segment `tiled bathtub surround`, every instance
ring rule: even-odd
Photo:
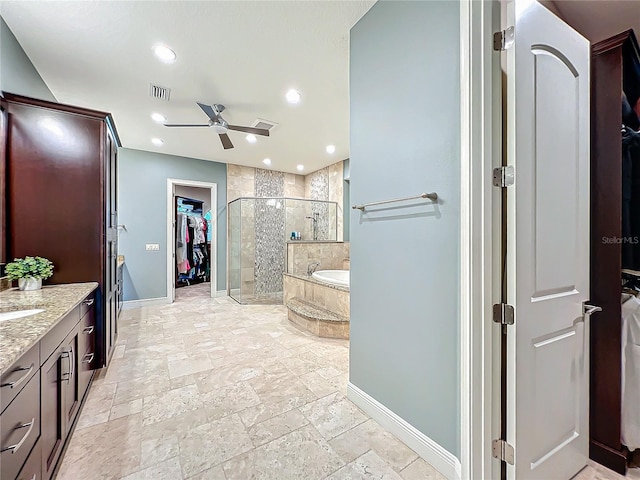
[[[178,290],[176,304],[127,310],[121,316],[118,343],[110,368],[102,372],[94,383],[58,475],[58,480],[108,479],[145,480],[237,480],[307,480],[373,478],[389,480],[444,480],[435,469],[345,398],[348,375],[348,341],[317,338],[289,325],[284,306],[241,306],[227,298],[209,299],[208,283]]]
[[[319,270],[340,270],[344,269],[344,261],[350,257],[349,242],[294,242],[287,242],[287,273],[306,275],[310,263],[320,262]]]
[[[294,274],[283,274],[284,288],[283,296],[285,305],[288,309],[288,317],[291,322],[307,331],[322,337],[335,338],[349,338],[349,328],[350,306],[349,291],[347,287],[327,284],[316,280],[306,275]]]

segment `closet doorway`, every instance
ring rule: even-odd
[[[186,215],[191,215],[187,210],[192,210],[194,216],[200,216],[205,219],[207,228],[206,237],[206,242],[199,241],[201,247],[196,248],[196,257],[198,248],[206,248],[206,264],[201,268],[209,270],[207,276],[210,286],[210,296],[215,298],[217,290],[217,257],[216,252],[218,244],[217,231],[217,183],[168,178],[167,183],[167,288],[168,296],[172,304],[175,300],[177,284],[184,285],[186,289],[193,283],[201,282],[201,279],[193,282],[189,279],[202,273],[192,265],[193,259],[187,258],[189,268],[181,267],[183,274],[179,273],[177,253],[184,257],[186,250],[186,245],[177,245],[177,230],[179,226],[177,220],[177,207],[185,211]],[[188,252],[193,256],[194,249],[190,248]],[[192,247],[194,238],[190,238]]]

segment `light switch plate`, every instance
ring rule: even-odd
[[[159,249],[159,244],[146,244],[146,250],[149,251],[158,251]]]

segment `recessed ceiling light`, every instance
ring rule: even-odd
[[[272,165],[271,164],[271,160],[269,158],[265,158],[263,161],[264,164],[268,166]]]
[[[169,63],[176,61],[176,53],[171,49],[165,45],[160,44],[153,48],[155,54],[162,62]]]
[[[304,170],[304,166],[300,164],[301,165],[297,165],[297,169],[298,171],[302,171]]]
[[[250,143],[255,143],[257,142],[257,138],[256,136],[252,134],[248,134],[247,136],[246,134],[246,140]]]
[[[328,154],[332,154],[335,153],[336,147],[333,145],[327,145],[326,147],[326,151]]]
[[[301,94],[297,91],[293,89],[290,89],[286,94],[285,96],[288,103],[292,104],[296,104],[300,102],[301,98]]]
[[[164,141],[162,139],[158,138],[152,138],[151,141],[154,145],[159,146],[163,145]]]
[[[152,113],[151,117],[155,122],[159,123],[163,123],[166,121],[166,117],[161,114],[157,113]]]

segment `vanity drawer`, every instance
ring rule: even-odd
[[[40,376],[35,374],[2,414],[0,424],[0,454],[1,458],[0,479],[14,479],[23,466],[29,454],[40,435]]]
[[[39,439],[36,444],[19,474],[16,480],[41,480],[42,477],[41,472],[41,443]]]
[[[89,310],[94,309],[95,309],[96,300],[95,298],[96,292],[95,290],[85,298],[80,304],[80,317],[82,318]]]
[[[0,412],[4,410],[11,402],[16,395],[24,388],[28,381],[38,370],[40,366],[39,345],[36,344],[4,373],[0,379]]]
[[[83,397],[88,387],[97,364],[95,341],[96,334],[95,325],[96,321],[95,308],[86,314],[82,319],[79,326],[78,337],[78,352],[79,356],[78,360],[79,388],[80,392],[79,397]]]
[[[43,365],[46,361],[78,323],[80,319],[80,305],[72,310],[50,331],[44,336],[40,342],[40,360]]]

